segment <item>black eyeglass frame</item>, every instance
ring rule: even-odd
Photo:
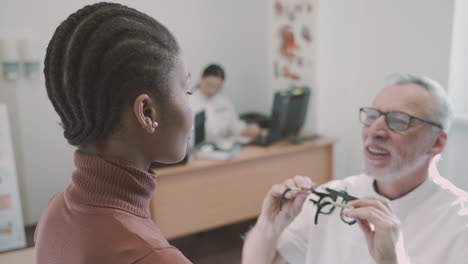
[[[378,109],[370,107],[363,107],[359,108],[359,119],[362,124],[367,125],[371,125],[364,122],[361,118],[361,114],[362,112],[366,112],[369,110],[375,111],[379,114],[375,120],[373,122],[381,116],[383,115],[385,117],[385,121],[388,128],[392,130],[401,131],[405,131],[410,127],[412,120],[417,120],[425,123],[439,128],[443,130],[443,126],[441,124],[423,119],[415,116],[413,116],[404,112],[396,111],[383,112]],[[388,115],[394,113],[396,113],[402,115],[410,117],[407,125],[406,128],[402,129],[396,129],[392,128],[389,122]]]
[[[315,214],[314,223],[316,226],[318,223],[318,216],[321,214],[327,215],[331,215],[334,211],[336,206],[335,205],[339,196],[342,200],[340,204],[341,204],[340,217],[343,222],[349,225],[352,225],[356,223],[356,219],[345,219],[344,212],[346,205],[349,201],[357,200],[359,198],[349,195],[345,190],[339,191],[326,187],[324,192],[317,191],[314,187],[310,187],[309,191],[319,197],[316,201],[312,198],[309,198],[310,203],[311,202],[318,207]],[[288,187],[282,194],[280,200],[279,207],[280,211],[282,210],[284,203],[286,199],[286,194],[294,189]],[[329,201],[336,202],[333,204]]]

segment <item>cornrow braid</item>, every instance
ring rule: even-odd
[[[61,119],[65,137],[71,145],[79,146],[87,144],[97,143],[106,138],[113,132],[119,122],[123,105],[134,100],[135,96],[142,93],[148,93],[162,103],[170,94],[168,83],[169,76],[174,66],[179,47],[173,35],[161,24],[152,18],[138,11],[122,5],[113,3],[98,3],[85,7],[70,15],[56,30],[47,48],[44,71],[48,96]]]

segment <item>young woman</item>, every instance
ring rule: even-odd
[[[42,216],[36,230],[36,264],[121,263],[168,263],[175,264],[190,263],[183,254],[169,244],[150,218],[149,201],[156,187],[156,176],[149,171],[150,162],[155,161],[169,163],[178,162],[184,157],[193,123],[193,116],[188,100],[190,76],[183,52],[173,35],[163,25],[143,13],[119,4],[100,3],[87,6],[70,15],[56,30],[47,49],[44,71],[48,96],[61,119],[65,137],[70,144],[77,147],[74,158],[76,168],[72,176],[72,184],[52,198]],[[278,194],[285,189],[284,185],[266,197]]]

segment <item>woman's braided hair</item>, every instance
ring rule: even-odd
[[[138,94],[148,93],[158,101],[163,102],[167,99],[171,92],[168,86],[168,80],[174,66],[179,47],[173,35],[161,24],[147,15],[123,5],[112,3],[97,3],[85,7],[70,15],[56,30],[47,48],[44,70],[46,87],[49,98],[61,119],[65,137],[71,145],[80,146],[92,143],[98,143],[108,137],[118,126],[123,106],[133,101]]]

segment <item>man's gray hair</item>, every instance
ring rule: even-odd
[[[432,108],[433,113],[432,113],[434,120],[430,120],[440,123],[442,126],[444,131],[448,132],[451,126],[451,124],[454,118],[454,112],[453,107],[449,99],[446,91],[440,84],[433,80],[427,77],[412,74],[402,73],[394,73],[389,78],[389,85],[393,85],[411,83],[421,86],[426,89],[429,93],[433,95],[434,101]]]

